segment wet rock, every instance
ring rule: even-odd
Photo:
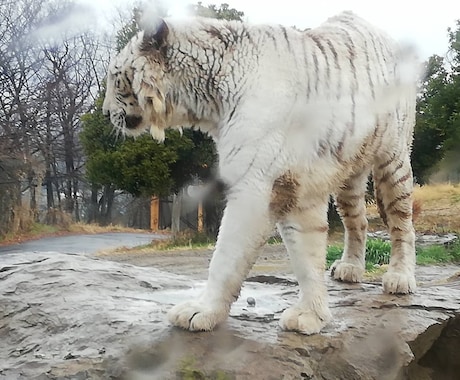
[[[297,281],[295,281],[285,278],[277,276],[271,275],[257,275],[255,276],[247,277],[246,282],[255,282],[269,284],[274,284],[293,285],[297,285]]]
[[[165,257],[149,257],[149,266],[157,264],[168,271],[82,256],[54,253],[8,255],[0,265],[0,379],[118,379],[123,380],[197,378],[270,379],[453,379],[460,371],[460,268],[455,266],[418,268],[419,289],[416,294],[406,296],[384,295],[378,283],[348,284],[332,282],[326,274],[333,318],[321,334],[307,336],[279,330],[278,323],[281,312],[296,300],[298,290],[291,273],[287,273],[284,253],[271,251],[261,257],[262,262],[270,261],[271,274],[251,272],[252,281],[245,283],[240,298],[233,306],[228,321],[212,333],[191,333],[167,326],[166,313],[172,304],[195,297],[203,288],[206,267],[189,268],[190,262],[183,256],[164,264]],[[258,301],[252,306],[248,305],[251,298]]]
[[[421,234],[416,236],[416,244],[423,246],[438,244],[439,245],[449,245],[457,241],[458,237],[457,235],[450,233],[446,234],[439,234],[435,235],[429,234]]]
[[[416,245],[420,246],[437,245],[448,245],[454,243],[458,239],[457,235],[451,233],[443,234],[424,234],[416,233]],[[375,232],[370,232],[366,235],[370,238],[373,238],[388,241],[390,240],[390,234],[386,231],[377,231]]]

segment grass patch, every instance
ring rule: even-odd
[[[97,255],[108,255],[120,253],[123,254],[127,253],[148,254],[155,252],[162,251],[195,250],[208,249],[214,249],[216,240],[214,238],[210,237],[203,233],[197,233],[193,231],[185,231],[169,238],[151,241],[152,243],[140,245],[133,247],[118,247],[114,249],[99,251]]]
[[[460,241],[456,241],[456,242],[447,246],[441,245],[435,245],[417,248],[416,253],[416,263],[419,265],[435,265],[453,263],[460,263]],[[391,245],[389,242],[378,239],[368,239],[366,246],[366,270],[372,272],[379,271],[379,268],[389,264],[391,249]],[[328,269],[332,265],[335,260],[340,259],[343,251],[343,245],[332,245],[328,247],[326,260]]]
[[[118,225],[112,225],[112,224],[105,226],[101,226],[97,224],[74,223],[65,229],[69,232],[76,233],[94,234],[98,233],[115,232],[146,232],[145,230],[141,230],[132,228],[125,227]]]
[[[391,247],[390,243],[387,242],[380,239],[368,239],[366,245],[366,269],[371,271],[375,270],[376,266],[387,265],[389,262]],[[337,245],[330,245],[327,250],[326,261],[328,269],[332,265],[334,261],[340,259],[342,255],[343,251],[343,245],[339,244]]]
[[[188,249],[204,249],[202,248],[210,249],[214,247],[216,240],[203,233],[198,233],[191,231],[186,231],[188,232],[183,232],[174,236],[169,239],[158,241],[153,243],[152,247],[157,250],[165,250]]]
[[[382,265],[389,264],[391,248],[391,244],[389,242],[379,239],[368,239],[366,245],[366,264],[369,264],[373,266],[378,265]]]
[[[343,251],[343,246],[341,245],[331,245],[327,247],[326,264],[328,269],[335,261],[340,259],[342,255]]]
[[[450,232],[460,234],[460,185],[456,184],[442,183],[444,184],[427,185],[414,187],[414,198],[420,207],[419,213],[414,223],[416,231],[430,233],[446,233]],[[370,225],[370,230],[379,230],[385,227],[380,219],[375,202],[367,205],[367,213],[369,217]]]
[[[446,233],[451,232],[456,233],[460,233],[460,186],[446,183],[441,184],[422,186],[416,186],[414,189],[414,198],[420,201],[422,205],[422,210],[420,216],[415,221],[415,229],[420,232],[439,233]]]
[[[7,234],[3,237],[0,238],[0,243],[5,243],[16,242],[24,240],[33,239],[43,236],[56,234],[60,231],[59,227],[55,226],[38,223],[31,223],[26,231],[22,231],[15,233],[11,233]]]
[[[431,185],[422,186],[418,186],[414,187],[414,197],[419,200],[428,205],[433,204],[437,204],[441,201],[453,202],[454,203],[460,201],[460,186],[448,183]]]
[[[49,225],[38,223],[33,223],[31,226],[29,233],[33,236],[45,234],[51,234],[55,233],[59,231],[59,228],[56,226]]]
[[[449,263],[460,263],[460,243],[458,241],[454,243],[447,246],[441,245],[436,245],[418,248],[416,257],[418,266],[419,265],[448,264]]]

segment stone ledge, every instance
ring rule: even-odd
[[[43,254],[9,255],[0,266],[0,355],[2,361],[0,379],[174,379],[184,377],[184,371],[194,371],[202,378],[212,378],[220,374],[230,379],[424,379],[451,379],[460,372],[460,268],[455,266],[418,268],[421,285],[414,296],[394,296],[382,294],[380,285],[375,283],[345,284],[334,282],[327,277],[333,320],[320,335],[308,336],[279,330],[277,323],[281,311],[296,298],[297,288],[289,276],[270,276],[269,281],[259,278],[246,283],[227,323],[212,333],[188,333],[168,326],[165,315],[171,305],[195,295],[203,285],[202,281],[152,268],[141,267],[82,256],[55,253]],[[255,299],[255,307],[250,307],[246,301],[249,296]]]

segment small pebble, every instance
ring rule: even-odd
[[[248,306],[253,307],[256,305],[256,301],[253,297],[249,297],[248,296],[247,301]]]

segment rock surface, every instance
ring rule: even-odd
[[[415,295],[405,296],[383,295],[378,281],[352,285],[332,281],[327,277],[333,320],[320,335],[308,336],[281,331],[277,324],[281,311],[296,299],[297,287],[288,265],[283,246],[266,247],[244,287],[240,299],[233,307],[228,322],[212,333],[190,333],[170,327],[166,320],[166,312],[169,307],[198,293],[203,288],[210,251],[191,251],[150,255],[112,256],[111,260],[59,253],[21,254],[10,255],[0,265],[0,379],[237,379],[457,379],[460,371],[460,266],[418,267],[419,289]],[[247,305],[251,297],[256,305]]]
[[[440,245],[447,245],[452,244],[459,239],[457,235],[452,233],[442,234],[429,234],[423,233],[425,234],[416,234],[416,242],[415,240],[417,246]],[[390,234],[386,231],[377,231],[373,232],[369,232],[367,235],[368,237],[388,241],[390,241]]]

